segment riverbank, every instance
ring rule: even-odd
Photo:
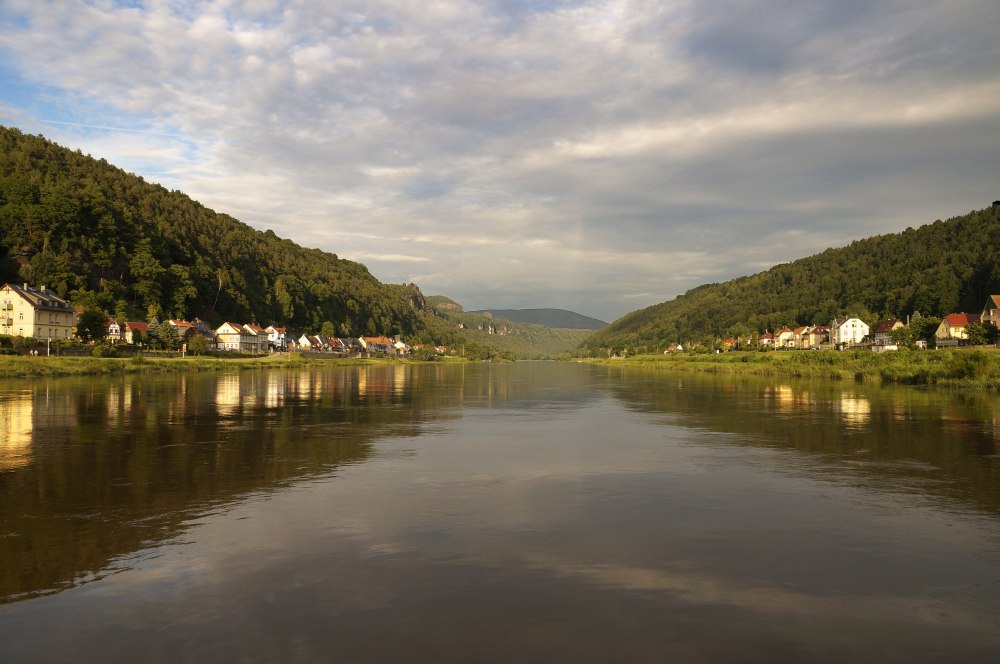
[[[152,373],[249,370],[272,368],[298,368],[314,366],[380,366],[403,363],[407,360],[388,358],[305,358],[300,355],[283,353],[260,357],[234,358],[219,358],[202,356],[181,358],[137,357],[127,359],[82,357],[38,357],[0,356],[0,378],[42,377]]]
[[[894,351],[879,353],[864,351],[835,352],[831,351],[730,352],[719,354],[686,354],[638,356],[620,359],[599,359],[586,361],[611,366],[631,366],[674,370],[790,377],[811,377],[870,383],[939,386],[983,390],[1000,390],[1000,352],[993,348],[983,349],[945,349],[925,351]]]

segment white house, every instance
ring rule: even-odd
[[[841,345],[853,345],[860,344],[863,339],[869,335],[870,329],[868,325],[856,317],[847,317],[834,319],[829,326],[830,332],[830,340],[834,347]]]
[[[67,339],[72,338],[76,321],[76,315],[72,306],[53,291],[43,286],[36,288],[26,284],[20,285],[7,283],[0,287],[0,334],[28,337],[39,339]]]
[[[276,350],[282,351],[286,349],[286,327],[277,327],[270,325],[264,330],[267,332],[269,345]]]

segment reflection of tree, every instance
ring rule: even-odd
[[[9,417],[3,421],[17,424],[20,439],[33,454],[16,456],[21,462],[0,468],[0,518],[5,536],[0,538],[0,603],[73,586],[109,567],[110,561],[177,536],[193,518],[252,493],[280,488],[302,478],[329,473],[341,465],[365,460],[379,437],[416,435],[424,421],[446,417],[459,402],[430,376],[412,375],[389,367],[381,371],[387,378],[388,388],[363,399],[359,394],[359,373],[373,370],[282,371],[92,380],[84,384],[66,379],[34,384],[31,396],[18,400],[17,414],[29,413],[30,419]]]
[[[680,377],[633,369],[609,368],[613,394],[631,407],[640,411],[677,414],[685,425],[741,435],[725,439],[736,444],[787,448],[816,455],[830,466],[831,477],[837,473],[885,487],[922,494],[932,493],[959,500],[993,512],[1000,512],[1000,467],[995,456],[1000,447],[1000,398],[990,395],[819,381],[781,382],[752,377],[719,377],[687,373]]]

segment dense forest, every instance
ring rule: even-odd
[[[715,338],[807,324],[826,324],[835,316],[856,315],[870,324],[889,318],[902,318],[918,313],[937,317],[954,312],[980,313],[989,294],[1000,292],[1000,205],[902,232],[858,240],[846,247],[829,249],[817,255],[774,267],[764,272],[718,284],[703,285],[669,301],[628,314],[587,339],[582,346],[594,352],[623,346],[639,352],[654,352],[670,342],[710,342]]]
[[[0,281],[48,286],[78,306],[129,319],[200,317],[215,324],[224,320],[290,325],[297,330],[319,331],[324,322],[332,322],[340,335],[411,333],[424,327],[414,306],[423,302],[416,287],[391,287],[376,280],[364,266],[317,249],[306,249],[269,231],[260,232],[227,215],[214,212],[185,195],[148,182],[107,163],[10,128],[0,127]]]

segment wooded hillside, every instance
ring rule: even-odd
[[[1000,292],[1000,205],[943,221],[938,221],[915,229],[864,239],[749,276],[718,284],[703,285],[669,301],[628,314],[585,340],[584,346],[594,351],[621,346],[640,352],[653,352],[670,342],[709,342],[714,338],[741,335],[788,326],[827,323],[835,316],[856,315],[869,322],[915,314],[940,316],[953,312],[980,312],[989,294]]]
[[[317,249],[306,249],[269,231],[260,232],[227,215],[214,212],[185,195],[148,182],[107,163],[10,128],[0,127],[0,283],[8,281],[48,286],[78,305],[133,319],[154,308],[159,318],[199,316],[211,322],[226,320],[287,324],[299,329],[319,330],[324,321],[331,321],[342,335],[409,333],[421,325],[416,314],[394,289],[377,281],[364,266]]]

